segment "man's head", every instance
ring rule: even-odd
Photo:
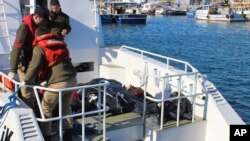
[[[50,27],[46,26],[40,26],[40,27],[36,29],[35,33],[35,37],[38,37],[51,32],[51,31]]]
[[[60,0],[51,0],[50,4],[51,6],[51,13],[53,13],[57,14],[61,11],[61,7],[59,1]]]
[[[48,9],[47,8],[40,7],[36,8],[36,9],[33,15],[33,19],[36,25],[38,25],[38,26],[49,21],[49,17],[50,13]]]

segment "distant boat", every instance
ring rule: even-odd
[[[107,11],[106,9],[106,14],[101,14],[101,18],[102,24],[114,23],[123,24],[145,24],[146,22],[147,16],[146,14],[142,14],[140,8],[139,10],[138,5],[137,3],[129,2],[106,2],[105,4]]]
[[[197,10],[196,12],[196,16],[195,16],[197,20],[217,21],[225,21],[229,22],[238,21],[245,21],[245,16],[242,14],[237,14],[236,12],[232,12],[232,10],[229,5],[224,5],[221,3],[213,3],[215,4],[203,5],[202,8]]]
[[[195,18],[195,13],[196,11],[191,10],[193,11],[188,11],[186,12],[186,16],[189,18]]]
[[[178,16],[182,16],[186,15],[186,11],[178,10],[173,10],[175,9],[171,10],[167,10],[166,12],[166,15],[171,15]]]
[[[146,23],[147,15],[145,14],[119,14],[121,15],[116,15],[117,19],[117,23],[120,24],[144,24]]]
[[[246,19],[246,21],[250,21],[250,0],[242,2],[235,2],[234,1],[233,6],[237,14],[241,14],[245,15]]]
[[[158,7],[157,9],[156,7],[155,14],[156,15],[165,15],[166,14],[166,10],[162,7]]]
[[[115,24],[117,21],[116,17],[117,16],[104,14],[100,16],[101,18],[102,25],[103,24]]]
[[[148,15],[154,15],[157,13],[155,13],[157,9],[157,7],[162,6],[160,2],[147,2],[149,3],[145,3],[142,5],[141,12]]]
[[[199,6],[200,7],[196,7],[195,9],[195,7],[190,10],[186,12],[186,16],[189,18],[195,18],[195,14],[197,10],[203,8]]]

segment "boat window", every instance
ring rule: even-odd
[[[36,3],[37,7],[47,7],[47,0],[36,0]]]
[[[26,15],[30,14],[30,0],[19,0],[20,6],[22,17],[26,16]],[[36,7],[47,7],[47,0],[36,0]]]
[[[29,4],[30,4],[29,0],[19,0],[20,6],[22,17],[23,17],[29,14],[30,12]]]
[[[94,69],[94,62],[84,62],[75,64],[74,65],[77,72],[82,72],[93,71]]]

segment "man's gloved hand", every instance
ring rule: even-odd
[[[67,29],[63,29],[61,32],[61,33],[64,37],[67,33]]]
[[[11,81],[15,76],[16,74],[12,72],[10,72],[8,73],[8,77]]]
[[[21,87],[26,88],[26,84],[25,81],[22,81],[20,84]]]
[[[45,87],[47,86],[47,81],[42,81],[44,82],[40,83],[40,86]]]

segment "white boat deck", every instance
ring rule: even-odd
[[[183,93],[191,102],[193,107],[192,120],[188,121],[177,119],[173,122],[158,125],[158,121],[154,118],[147,118],[145,128],[143,128],[142,116],[134,113],[130,113],[114,116],[106,115],[106,101],[98,102],[99,110],[88,112],[83,111],[80,113],[71,115],[55,117],[48,119],[44,117],[40,106],[41,118],[31,118],[33,125],[37,126],[33,129],[37,132],[36,141],[44,140],[36,121],[44,122],[49,121],[59,121],[59,133],[55,136],[54,140],[62,139],[63,132],[62,125],[62,119],[69,117],[79,117],[78,122],[83,119],[82,124],[85,125],[89,122],[95,124],[99,122],[101,126],[101,132],[99,136],[90,135],[82,129],[81,137],[75,136],[76,140],[85,140],[85,138],[91,140],[102,140],[102,136],[108,137],[106,139],[117,141],[137,140],[152,141],[166,141],[166,139],[173,141],[229,141],[229,129],[231,124],[245,124],[212,83],[204,78],[192,65],[187,62],[180,60],[125,46],[118,49],[110,48],[103,48],[103,41],[102,28],[98,12],[95,1],[74,0],[74,10],[72,10],[72,1],[60,0],[63,11],[68,14],[73,28],[69,35],[66,36],[65,41],[67,42],[74,65],[85,64],[89,65],[90,69],[86,71],[77,73],[78,84],[88,82],[93,79],[102,77],[117,80],[127,87],[130,84],[137,87],[142,86],[143,90],[151,94],[154,98],[146,97],[148,99],[163,105],[165,101],[172,100],[168,96],[173,92]],[[5,77],[8,72],[9,64],[9,55],[10,47],[8,40],[13,44],[16,31],[21,20],[20,4],[15,0],[4,0],[7,23],[8,23],[9,39],[1,38],[0,49],[0,65],[1,75]],[[24,138],[25,135],[20,131],[30,131],[21,128],[20,119],[16,115],[22,114],[20,109],[30,113],[31,117],[35,117],[31,110],[21,102],[21,104],[8,110],[5,120],[1,120],[0,132],[5,132],[7,128],[15,133],[10,140],[13,141],[35,140],[31,136]],[[104,96],[106,95],[106,91],[107,81],[93,86],[80,86],[76,88],[59,89],[55,90],[37,86],[27,86],[34,88],[35,92],[39,89],[58,92],[60,98],[63,91],[80,89],[83,91],[88,87],[102,87]],[[2,89],[0,96],[1,106],[9,102],[7,96],[11,94],[5,91],[4,82],[0,83]],[[89,117],[90,114],[99,114],[103,115],[99,117]],[[59,99],[59,114],[61,111],[62,100]],[[18,81],[11,81],[15,84],[17,89],[20,84]],[[4,26],[0,25],[1,33],[5,33]],[[36,92],[37,103],[41,106],[40,100]],[[31,4],[31,12],[37,6]],[[82,92],[82,97],[86,94]],[[81,108],[84,109],[84,103]],[[184,98],[179,96],[178,99]]]

